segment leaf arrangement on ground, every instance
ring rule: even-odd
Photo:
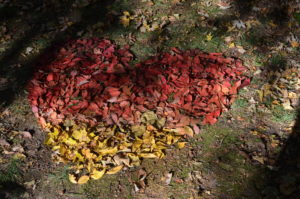
[[[32,109],[40,124],[50,131],[46,143],[56,151],[55,156],[58,161],[75,163],[77,171],[85,169],[88,174],[81,177],[70,174],[70,181],[81,184],[91,178],[98,179],[105,173],[114,173],[124,166],[130,167],[138,164],[142,158],[162,158],[166,148],[176,143],[180,147],[185,146],[183,142],[177,143],[180,137],[199,132],[199,124],[214,124],[222,112],[228,109],[235,99],[239,89],[249,84],[251,80],[242,74],[247,70],[239,59],[225,57],[219,53],[204,53],[198,50],[182,51],[174,47],[170,52],[161,53],[133,66],[129,63],[133,60],[133,54],[129,51],[129,47],[119,48],[109,40],[96,39],[81,39],[70,42],[56,52],[52,61],[41,65],[28,85],[29,99]]]

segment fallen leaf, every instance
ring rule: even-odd
[[[90,178],[91,177],[85,175],[83,176],[82,176],[78,179],[77,184],[83,184],[87,183]]]
[[[119,165],[119,166],[114,167],[106,172],[106,174],[110,174],[109,175],[118,173],[121,169],[122,171],[123,165]]]
[[[181,149],[185,147],[186,142],[178,142],[177,145],[178,148]]]
[[[236,45],[232,42],[227,46],[230,48],[234,48],[235,46]]]
[[[171,182],[173,175],[174,174],[170,172],[171,173],[167,173],[165,176],[165,181],[164,181],[166,185],[169,185]]]
[[[67,175],[69,176],[70,183],[71,182],[75,184],[77,184],[76,177],[72,174]]]
[[[101,169],[103,170],[99,171],[95,169],[94,169],[91,174],[91,178],[97,180],[101,178],[102,178],[106,171],[106,169]]]
[[[291,41],[291,46],[294,48],[298,48],[300,46],[299,42],[295,41]]]
[[[206,39],[207,41],[211,41],[213,37],[211,33],[210,32],[207,36],[206,34]]]

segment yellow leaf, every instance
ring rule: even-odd
[[[143,143],[143,141],[141,140],[137,140],[133,143],[132,147],[132,151],[134,152],[138,151]]]
[[[130,16],[130,13],[128,11],[124,11],[123,14],[125,16]]]
[[[102,160],[104,158],[102,157],[104,156],[100,155],[98,156],[93,160],[96,162],[98,162]]]
[[[166,136],[167,140],[167,144],[170,145],[173,143],[173,136],[170,134],[169,134]]]
[[[185,127],[176,128],[175,131],[177,135],[187,135],[191,137],[193,137],[193,131],[189,126],[185,126]]]
[[[130,159],[135,162],[135,161],[139,161],[139,157],[136,155],[132,153],[129,153],[127,154]]]
[[[162,150],[166,149],[168,147],[162,142],[160,141],[156,143],[155,149]]]
[[[207,42],[208,41],[211,41],[213,37],[211,33],[209,33],[206,37]]]
[[[92,168],[94,168],[94,163],[92,161],[88,161],[87,166],[86,167],[89,172],[91,172]]]
[[[139,156],[143,158],[157,158],[157,156],[155,154],[151,153],[140,153]]]
[[[175,143],[182,137],[180,136],[174,136],[173,139],[173,143]]]
[[[156,157],[161,159],[162,158],[165,156],[163,152],[159,151],[161,152],[157,152],[153,153],[157,156]]]
[[[49,137],[45,140],[45,144],[50,146],[55,144],[55,142],[53,138]]]
[[[72,134],[72,137],[75,138],[75,139],[81,141],[79,142],[86,141],[90,141],[90,139],[88,137],[86,129],[82,129],[80,130],[74,130]]]
[[[264,94],[262,90],[257,90],[259,96],[260,102],[263,102]]]
[[[188,126],[185,126],[184,129],[186,133],[186,135],[189,135],[187,136],[193,137],[193,133],[194,133],[192,129]]]
[[[85,175],[83,176],[82,176],[79,178],[77,183],[79,184],[83,184],[87,183],[90,178],[88,178],[90,177]]]
[[[90,135],[89,136],[93,138],[94,137],[96,136],[93,132],[88,134]]]
[[[275,28],[279,25],[276,24],[272,21],[270,21],[269,24],[271,27]]]
[[[132,162],[131,162],[129,166],[131,167],[135,167],[140,166],[140,161],[134,161]]]
[[[19,152],[15,154],[14,154],[13,158],[20,159],[24,159],[27,157],[25,155]]]
[[[63,145],[62,144],[59,150],[59,152],[62,156],[63,155],[67,152],[67,148]]]
[[[77,141],[71,138],[69,138],[65,140],[65,143],[68,145],[74,146],[77,145]]]
[[[111,175],[112,174],[118,173],[123,167],[123,165],[119,165],[119,166],[114,167],[108,171],[107,170],[107,174]]]
[[[59,129],[58,128],[54,128],[54,130],[51,134],[53,135],[51,135],[55,140],[59,134]]]
[[[139,136],[143,135],[146,131],[146,127],[143,125],[134,125],[131,127],[131,131],[135,134],[134,135],[138,137]]]
[[[235,46],[236,45],[232,42],[227,46],[230,48],[234,48]]]
[[[148,146],[151,144],[155,144],[155,140],[153,136],[149,137],[143,139],[143,143],[147,145]]]
[[[76,178],[73,174],[69,174],[69,178],[70,182],[75,183],[73,184],[77,184]]]
[[[295,41],[291,41],[291,46],[294,48],[300,47],[298,46],[300,45],[299,42]]]
[[[78,162],[84,162],[84,157],[77,151],[76,150],[75,155],[76,157]]]
[[[91,159],[95,157],[96,157],[92,152],[91,154],[90,149],[82,149],[82,153],[87,159]]]
[[[180,149],[185,147],[186,142],[178,142],[177,145],[178,148]]]
[[[100,171],[99,171],[95,169],[94,169],[91,175],[91,178],[97,180],[101,178],[102,178],[106,171],[106,169],[104,169]]]
[[[128,27],[130,24],[130,18],[127,16],[121,16],[120,19],[121,24],[125,27]]]
[[[52,149],[54,151],[59,150],[60,149],[60,145],[55,145],[57,146],[53,146]]]
[[[102,154],[100,155],[108,155],[106,154],[112,155],[116,153],[117,153],[118,150],[117,147],[111,148],[113,147],[107,147],[109,148],[99,150],[98,152]]]
[[[260,133],[254,130],[252,131],[250,131],[250,133],[256,136],[260,134]]]

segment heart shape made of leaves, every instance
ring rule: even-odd
[[[129,62],[133,60],[133,55],[127,46],[119,48],[109,40],[94,38],[90,39],[80,39],[69,42],[55,53],[54,59],[39,66],[33,78],[28,84],[29,100],[32,106],[32,110],[42,126],[49,122],[53,124],[59,124],[68,119],[78,123],[83,122],[93,126],[102,121],[107,125],[134,125],[142,123],[141,115],[148,111],[153,111],[159,117],[164,119],[163,125],[171,128],[197,124],[202,117],[202,124],[214,124],[222,112],[228,109],[236,98],[238,90],[250,83],[250,79],[242,74],[247,70],[239,59],[225,57],[220,53],[204,53],[197,49],[193,50],[182,51],[173,47],[170,52],[161,53],[131,67]]]

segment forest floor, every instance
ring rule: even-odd
[[[105,0],[47,1],[41,2],[0,0],[0,163],[0,198],[33,199],[96,199],[116,198],[191,199],[296,199],[300,194],[300,141],[299,130],[300,122],[298,105],[300,86],[300,37],[300,8],[299,1],[289,1],[285,4],[278,0],[202,0]],[[219,52],[242,59],[249,70],[248,74],[252,79],[251,84],[240,91],[237,99],[229,111],[222,114],[216,125],[202,125],[200,134],[188,139],[188,143],[184,149],[168,150],[165,158],[157,160],[144,160],[141,166],[129,169],[114,175],[106,175],[102,179],[89,182],[83,185],[75,185],[69,182],[67,173],[68,165],[55,164],[51,159],[51,150],[44,144],[45,134],[40,128],[34,117],[27,99],[26,82],[32,77],[32,67],[39,56],[55,43],[66,41],[73,38],[95,36],[112,40],[119,45],[129,44],[137,62],[143,60],[152,55],[177,47],[184,50],[198,48],[206,52]]]

